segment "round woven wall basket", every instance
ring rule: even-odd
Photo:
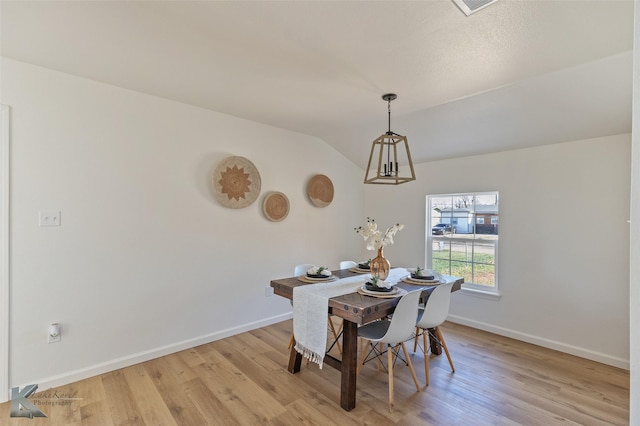
[[[270,221],[277,222],[284,220],[287,216],[289,212],[289,201],[286,195],[280,192],[274,192],[267,193],[263,203],[263,213]]]
[[[237,156],[232,156],[226,158],[220,162],[213,173],[212,182],[216,198],[223,206],[231,208],[243,208],[248,206],[254,202],[260,194],[261,186],[261,180],[259,172],[251,161],[243,157]]]
[[[334,194],[334,188],[331,180],[326,175],[319,174],[312,177],[308,183],[307,188],[307,194],[312,204],[318,207],[326,207],[332,202]]]

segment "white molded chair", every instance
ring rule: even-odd
[[[297,277],[303,275],[305,275],[308,270],[315,265],[311,264],[299,264],[294,267],[294,276]]]
[[[311,264],[299,264],[294,267],[294,277],[299,277],[297,276],[305,275],[308,270],[315,265]],[[329,314],[328,322],[328,326],[331,331],[337,346],[339,353],[342,353],[340,344],[338,340],[339,335],[331,319],[331,317]],[[290,350],[294,343],[295,339],[293,334],[292,333],[288,346]],[[293,306],[293,301],[291,301],[291,305]]]
[[[357,262],[348,260],[344,261],[341,261],[340,264],[340,269],[349,269],[357,266],[358,265]]]
[[[429,352],[429,339],[435,339],[440,343],[444,350],[448,359],[452,372],[455,372],[454,366],[451,359],[450,354],[439,326],[445,321],[448,315],[450,304],[450,299],[453,282],[445,284],[440,284],[430,294],[424,307],[419,308],[421,315],[420,319],[416,324],[416,328],[414,344],[414,353],[417,346],[418,338],[422,333],[426,385],[429,386],[429,368],[428,364]],[[428,331],[432,328],[433,332]]]
[[[364,352],[358,366],[358,374],[364,363],[372,359],[371,354],[375,354],[380,366],[382,354],[387,353],[387,366],[389,386],[389,406],[390,412],[394,404],[393,366],[394,360],[399,354],[399,348],[401,347],[418,392],[420,388],[411,360],[407,353],[404,342],[412,338],[418,315],[418,307],[421,290],[416,290],[403,295],[397,305],[391,319],[384,319],[361,326],[358,330],[358,336],[369,341],[371,348],[369,352]],[[386,350],[378,349],[376,344],[386,344]]]

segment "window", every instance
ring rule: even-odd
[[[464,289],[490,294],[498,295],[497,264],[499,235],[498,230],[499,204],[499,192],[487,192],[485,193],[471,193],[432,195],[427,197],[427,231],[426,263],[427,267],[443,274],[464,277]],[[441,226],[437,224],[452,224],[449,233]]]

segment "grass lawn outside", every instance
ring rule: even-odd
[[[461,236],[460,234],[433,239],[432,262],[432,269],[443,274],[464,277],[465,282],[493,287],[495,283],[495,245],[493,241],[497,240],[498,235],[489,235],[481,240],[475,239],[471,236]]]

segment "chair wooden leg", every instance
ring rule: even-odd
[[[411,359],[408,355],[404,342],[401,342],[401,346],[408,365],[415,385],[418,392],[420,391],[420,387]]]
[[[414,343],[413,351],[415,354],[415,352],[417,348],[417,344],[420,331],[420,328],[416,326],[415,330],[415,334]]]
[[[328,320],[328,324],[332,332],[334,340],[335,340],[339,353],[342,354],[342,351],[340,343],[338,339],[338,334],[336,330],[332,320],[330,316],[329,316]]]
[[[452,372],[456,372],[449,352],[442,333],[439,327],[437,327],[436,330],[437,336],[441,343],[449,362]]]
[[[382,369],[382,362],[380,357],[377,357],[377,363],[378,373],[380,373]],[[379,343],[379,352],[382,353],[383,351],[383,343]]]
[[[364,348],[363,347],[361,359],[359,363],[358,364],[356,374],[359,375],[366,358],[367,354],[367,350]],[[361,347],[363,346],[362,341],[366,340],[365,339],[361,339]],[[372,342],[371,345],[373,345]]]
[[[428,331],[427,330],[423,330],[423,346],[424,362],[425,374],[426,386],[429,386],[429,366],[428,362],[429,354],[429,350],[427,338]]]
[[[387,349],[388,357],[388,364],[387,368],[388,372],[389,390],[389,411],[391,412],[394,405],[394,393],[393,370],[393,352],[392,348],[389,344]]]

